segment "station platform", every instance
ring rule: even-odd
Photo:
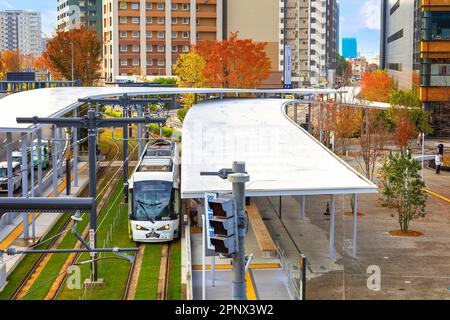
[[[262,250],[255,233],[251,225],[249,225],[246,241],[246,256],[253,255],[253,259],[250,267],[251,271],[246,274],[247,290],[247,296],[248,300],[261,300],[268,299],[293,300],[294,298],[289,286],[289,281],[280,259],[276,256],[269,256]],[[206,300],[214,300],[231,299],[232,267],[232,259],[208,256],[205,261],[206,265]],[[202,254],[203,242],[201,228],[194,228],[191,232],[191,255],[193,272],[192,277],[193,296],[194,300],[202,300]],[[215,284],[213,288],[212,283],[212,270],[211,272],[212,259],[215,259]],[[199,214],[201,215],[203,211],[202,206],[199,206]]]
[[[57,213],[37,213],[35,220],[35,239],[24,240],[23,232],[24,228],[22,215],[19,215],[12,224],[4,226],[0,231],[0,249],[3,250],[11,246],[21,250],[29,248],[39,241],[44,236],[45,236],[62,215]],[[58,197],[62,198],[67,197],[78,197],[81,192],[88,183],[88,164],[84,162],[79,162],[78,165],[79,170],[78,179],[78,187],[74,187],[72,182],[71,195],[66,195],[66,178],[59,178],[58,185]],[[6,266],[6,274],[9,275],[14,269],[24,256],[22,255],[17,255],[12,257],[6,256],[3,257],[3,261],[0,261],[0,269]],[[53,186],[51,185],[43,191],[43,197],[53,197]],[[32,235],[31,228],[31,213],[30,215],[29,220],[30,232],[29,230],[30,238]]]

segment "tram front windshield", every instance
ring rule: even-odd
[[[171,182],[161,181],[147,181],[134,184],[133,195],[133,218],[137,221],[151,221],[160,220],[163,218],[167,218],[171,216],[171,205],[173,184]]]

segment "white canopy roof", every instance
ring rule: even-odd
[[[285,113],[285,106],[290,100],[270,99],[243,99],[239,100],[219,100],[203,102],[191,108],[184,120],[182,140],[182,198],[202,198],[205,192],[225,193],[231,191],[231,183],[218,177],[210,176],[199,176],[202,171],[217,171],[223,168],[231,168],[233,161],[245,161],[247,171],[250,176],[250,182],[246,184],[246,192],[248,196],[262,196],[332,194],[377,193],[377,186],[364,177],[331,152],[308,133],[289,119]]]
[[[232,93],[271,93],[300,94],[331,94],[336,92],[336,90],[324,89],[279,89],[269,90],[235,89],[199,88],[158,88],[126,87],[68,87],[64,88],[51,88],[26,91],[9,95],[0,100],[0,132],[13,131],[23,131],[31,127],[29,124],[17,124],[16,117],[30,117],[34,116],[43,117],[57,117],[65,114],[81,104],[77,100],[83,98],[106,98],[125,94],[126,93],[132,96],[147,95],[192,93],[203,94]]]
[[[365,101],[360,99],[358,99],[358,96],[361,91],[361,87],[342,87],[337,91],[341,93],[341,97],[342,101],[350,105],[359,106],[364,106],[369,108],[378,109],[387,109],[391,108],[389,103],[369,101]]]

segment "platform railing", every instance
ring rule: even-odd
[[[286,274],[288,281],[287,279],[288,288],[290,292],[290,293],[294,298],[296,300],[300,300],[302,299],[301,294],[301,292],[298,281],[299,281],[297,277],[296,279],[292,273],[292,270],[290,262],[286,259],[284,251],[276,240],[275,242],[277,249],[277,253],[280,260],[281,265]]]

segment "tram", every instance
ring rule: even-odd
[[[180,203],[181,199],[180,192],[180,162],[178,146],[175,142],[167,140],[159,139],[147,144],[136,168],[128,182],[129,186],[129,204],[128,208],[129,216],[129,233],[132,240],[138,242],[169,242],[179,237],[180,229]]]

